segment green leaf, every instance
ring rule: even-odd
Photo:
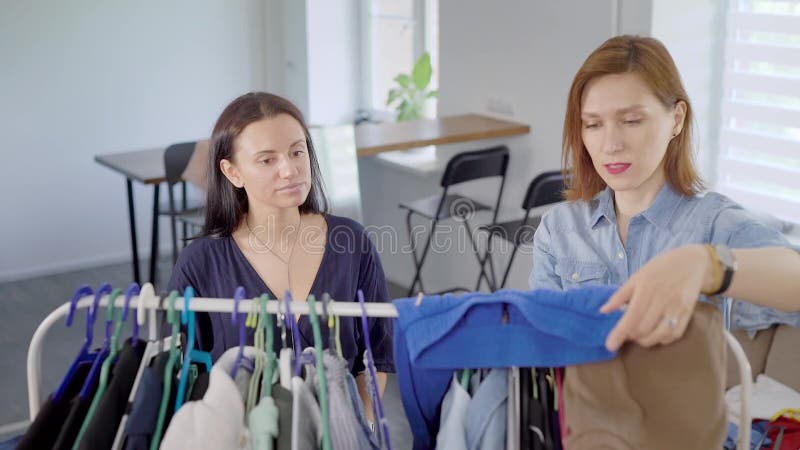
[[[426,98],[438,98],[438,91],[431,91],[427,93]]]
[[[388,97],[386,103],[387,106],[391,105],[394,102],[401,96],[402,92],[400,89],[391,89],[388,94]]]
[[[394,79],[401,87],[407,88],[410,86],[411,78],[406,74],[398,74]]]
[[[432,70],[429,53],[425,52],[416,62],[412,72],[412,77],[417,88],[423,90],[427,87],[430,82],[432,74]]]

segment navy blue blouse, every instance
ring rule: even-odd
[[[388,289],[380,260],[362,225],[348,218],[327,214],[325,218],[327,225],[327,238],[321,263],[310,291],[319,301],[326,292],[336,301],[357,301],[357,290],[361,288],[367,302],[386,302],[390,300]],[[195,240],[182,251],[172,273],[168,288],[182,293],[186,286],[193,286],[197,297],[218,298],[232,298],[237,287],[243,286],[249,299],[267,293],[271,299],[276,298],[246,258],[231,236],[220,238],[200,238]],[[232,324],[230,313],[198,313],[198,344],[202,350],[210,351],[214,361],[227,349],[238,345],[238,328]],[[392,353],[392,324],[390,319],[369,318],[370,341],[377,371],[394,373],[394,363]],[[340,317],[340,337],[343,356],[348,361],[352,374],[364,371],[363,356],[365,348],[360,318]],[[301,316],[298,323],[302,349],[313,345],[313,334],[308,316]],[[328,346],[328,330],[326,324],[322,324],[323,345]],[[282,346],[277,324],[275,330],[275,351]],[[247,328],[247,342],[252,345],[254,330]],[[287,331],[287,344],[293,337]]]

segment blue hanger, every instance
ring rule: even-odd
[[[81,399],[88,399],[96,380],[99,376],[101,367],[103,361],[109,353],[112,327],[113,325],[113,317],[106,320],[106,328],[105,339],[102,347],[96,357],[80,392]],[[96,319],[101,297],[105,294],[109,295],[109,303],[113,302],[117,296],[122,292],[119,288],[112,291],[112,287],[109,283],[105,283],[96,291],[93,303],[91,321],[93,326]],[[89,336],[90,340],[93,336],[93,331]]]
[[[189,367],[192,362],[196,362],[203,363],[206,367],[207,371],[210,372],[212,367],[212,361],[210,353],[194,349],[195,341],[195,312],[189,309],[191,300],[194,296],[194,289],[189,285],[184,291],[184,299],[183,310],[181,318],[181,323],[187,326],[187,341],[184,360],[182,365],[175,405],[175,411],[177,412],[184,402],[189,372]]]
[[[122,322],[126,322],[131,300],[134,295],[140,295],[140,288],[138,283],[133,282],[128,288],[125,295],[125,300],[122,314],[121,319]],[[139,341],[138,337],[139,335],[139,326],[137,318],[134,318],[133,323],[133,330],[131,338],[131,343],[134,347],[138,345]],[[139,309],[144,307],[140,304]]]
[[[380,392],[377,383],[377,377],[371,347],[369,327],[363,291],[360,288],[357,292],[358,301],[361,307],[361,318],[362,332],[366,349],[367,367],[370,377],[370,387],[373,392],[372,398],[373,412],[377,416],[381,431],[387,450],[391,450],[388,425],[384,414],[382,402],[380,399]]]
[[[75,375],[79,366],[86,363],[95,361],[96,353],[90,351],[92,342],[93,309],[87,309],[87,323],[86,336],[83,344],[78,354],[69,368],[60,385],[52,396],[53,403],[61,398]],[[93,294],[91,287],[87,285],[82,285],[75,292],[70,302],[70,307],[66,323],[66,327],[71,327],[73,321],[77,303],[80,298]]]
[[[231,320],[233,325],[238,325],[239,349],[233,368],[231,370],[231,378],[234,379],[240,365],[250,372],[254,371],[255,365],[253,360],[244,356],[244,347],[246,342],[245,325],[245,321],[239,317],[239,307],[240,301],[244,299],[246,294],[243,286],[238,286],[234,295],[234,308],[232,312]]]
[[[292,297],[291,292],[287,289],[285,292],[284,301],[286,309],[285,321],[287,326],[291,329],[293,341],[292,345],[294,352],[294,375],[299,377],[302,373],[302,366],[303,362],[301,358],[302,352],[300,346],[301,344],[299,331],[296,322],[295,317],[291,312],[291,307]],[[307,361],[313,364],[313,360]]]

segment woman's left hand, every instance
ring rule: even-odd
[[[658,255],[652,259],[630,278],[609,300],[600,310],[603,314],[620,309],[626,310],[622,317],[606,339],[606,347],[612,351],[618,350],[623,343],[630,340],[645,347],[674,342],[682,336],[688,324],[700,293],[710,280],[711,261],[707,250],[701,245],[686,245]]]

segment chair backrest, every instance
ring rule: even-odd
[[[455,184],[478,179],[496,176],[505,176],[509,159],[509,150],[505,145],[488,149],[460,153],[451,158],[446,167],[441,180],[441,186],[445,188]]]
[[[170,145],[164,152],[165,176],[167,183],[171,185],[185,180],[203,190],[206,190],[206,176],[207,170],[209,145],[207,139],[195,142],[187,142]]]
[[[563,175],[561,171],[548,171],[536,176],[529,186],[523,201],[522,206],[526,211],[532,208],[545,205],[559,202],[564,200],[563,194],[565,187]]]

